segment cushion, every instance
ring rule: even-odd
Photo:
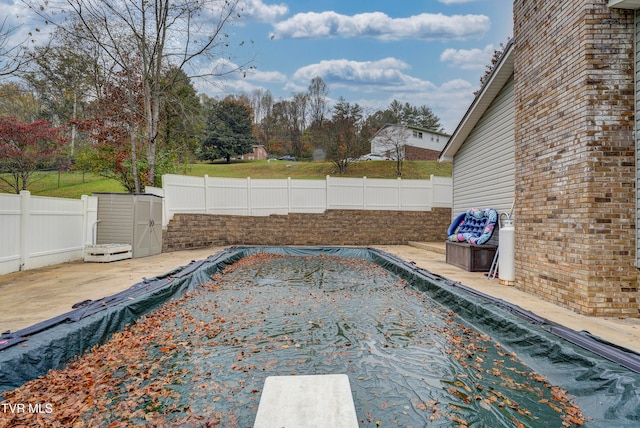
[[[463,216],[459,215],[450,226],[448,232],[448,240],[454,242],[467,242],[472,245],[481,245],[487,242],[492,236],[498,217],[496,210],[488,208],[485,209],[471,208]],[[456,225],[456,221],[460,222]],[[461,221],[459,219],[463,217]]]

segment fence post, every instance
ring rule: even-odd
[[[330,205],[329,201],[330,193],[329,189],[330,187],[329,185],[330,175],[328,175],[326,176],[325,187],[325,211],[330,209]]]
[[[252,214],[252,206],[251,183],[251,179],[248,175],[247,180],[247,210],[248,214],[247,215],[251,216]]]
[[[30,217],[30,193],[27,189],[20,191],[21,200],[20,201],[20,212],[21,216],[20,223],[20,261],[19,270],[22,271],[28,269],[29,265],[29,233],[30,227],[29,223]]]
[[[88,211],[88,195],[81,195],[82,207],[82,219],[83,217],[82,226],[83,227],[82,240],[83,251],[82,257],[85,258],[85,251],[87,243],[87,238],[88,218],[89,220]]]
[[[437,194],[435,179],[436,178],[434,174],[431,174],[430,177],[431,190],[431,194],[429,210],[433,209],[436,194]]]
[[[397,177],[397,191],[398,205],[398,209],[399,211],[402,210],[402,199],[401,201],[402,195],[402,186],[401,177]]]
[[[291,211],[291,202],[292,186],[292,182],[291,177],[288,177],[287,180],[287,213],[288,215]]]
[[[363,185],[363,209],[365,209],[366,211],[367,205],[366,200],[367,194],[366,189],[368,188],[366,187],[367,181],[366,183],[367,177],[365,176],[362,177]]]
[[[207,214],[209,213],[208,208],[208,203],[207,198],[209,182],[208,181],[208,174],[205,174],[203,178],[204,180],[204,197],[203,195],[204,203],[204,213]]]

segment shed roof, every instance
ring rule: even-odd
[[[503,53],[498,62],[493,69],[487,80],[465,114],[439,156],[438,161],[452,161],[455,155],[477,123],[489,107],[497,95],[508,80],[514,73],[514,55],[513,57],[514,44],[512,39],[505,48]]]

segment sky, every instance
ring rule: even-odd
[[[228,29],[230,43],[228,61],[253,67],[248,72],[229,75],[215,81],[198,80],[193,82],[199,92],[220,98],[230,94],[250,93],[257,89],[269,90],[276,100],[289,98],[294,93],[306,91],[312,78],[319,76],[327,83],[330,102],[343,98],[350,103],[357,103],[368,113],[386,108],[394,99],[417,106],[427,105],[439,117],[446,133],[452,133],[473,100],[473,92],[479,89],[479,81],[495,50],[512,36],[512,0],[241,0],[240,15]],[[7,17],[8,24],[19,25],[28,21],[29,14],[20,0],[0,0],[0,19]]]

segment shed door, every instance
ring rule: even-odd
[[[134,213],[134,231],[133,254],[134,258],[150,256],[149,245],[149,236],[151,223],[150,216],[150,209],[151,201],[146,198],[136,198]]]
[[[162,201],[160,198],[139,196],[136,199],[134,213],[134,233],[133,258],[144,257],[161,253],[162,249]]]
[[[150,197],[150,210],[149,217],[151,220],[151,224],[149,230],[149,255],[161,254],[162,250],[162,198]]]

